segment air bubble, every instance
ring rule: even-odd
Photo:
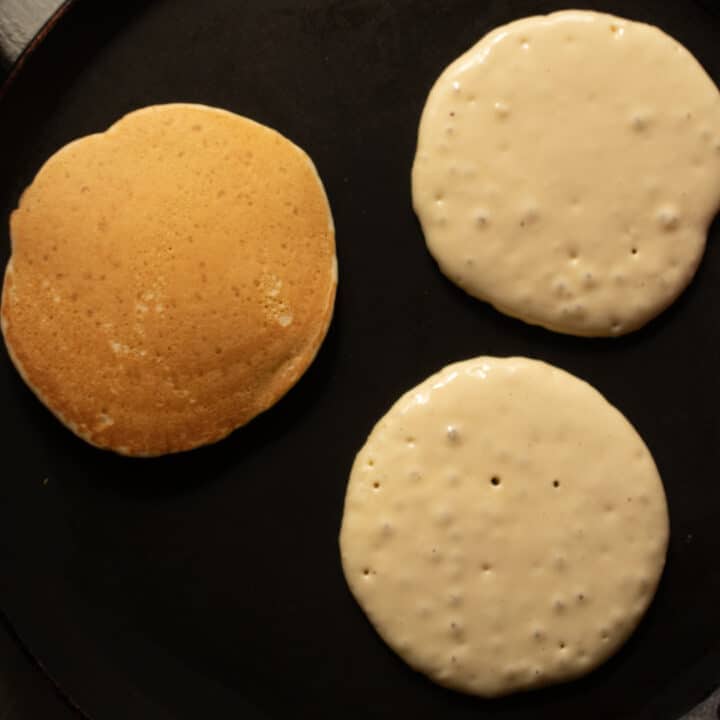
[[[462,603],[462,596],[459,594],[451,594],[449,600],[449,607],[459,607]]]
[[[494,111],[498,118],[503,119],[507,118],[510,112],[510,108],[508,104],[502,101],[498,101],[494,103]]]
[[[632,115],[631,121],[631,126],[633,130],[639,133],[643,132],[649,128],[651,120],[649,115],[647,113],[637,112]]]
[[[435,517],[437,526],[440,527],[446,527],[450,525],[453,521],[453,517],[450,511],[443,508],[438,511]]]
[[[478,211],[475,215],[475,223],[478,228],[484,228],[488,225],[489,221],[489,217],[487,212],[483,211]]]
[[[451,487],[459,487],[461,484],[461,480],[460,476],[456,474],[453,474],[449,476],[448,481],[448,485]]]
[[[539,220],[540,215],[538,209],[535,207],[530,207],[525,209],[521,216],[520,225],[522,227],[533,224]]]
[[[667,231],[675,230],[679,224],[679,214],[676,208],[672,206],[665,206],[658,211],[657,215],[657,219],[662,228]]]

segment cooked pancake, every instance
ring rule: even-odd
[[[542,17],[525,18],[494,30],[444,71],[430,93],[421,120],[412,180],[414,205],[421,222],[428,248],[447,277],[471,294],[511,316],[564,333],[586,336],[618,336],[643,326],[675,300],[692,279],[704,252],[708,227],[720,204],[720,92],[698,62],[684,47],[656,27],[594,12],[565,11]]]
[[[491,697],[568,680],[589,672],[618,650],[635,628],[652,599],[665,562],[669,528],[664,488],[649,451],[631,424],[590,385],[561,370],[528,358],[478,358],[449,366],[405,394],[376,425],[354,463],[349,482],[340,539],[343,568],[351,590],[379,634],[407,663],[440,684],[465,692]]]
[[[149,456],[181,451],[219,440],[271,406],[297,382],[315,356],[331,321],[337,278],[333,221],[323,186],[310,157],[278,132],[227,111],[198,105],[174,104],[144,108],[125,116],[105,132],[75,140],[51,156],[28,187],[10,221],[12,253],[6,270],[2,299],[2,328],[8,351],[20,374],[43,403],[72,431],[94,445],[128,455]]]

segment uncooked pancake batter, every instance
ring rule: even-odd
[[[381,636],[409,664],[442,685],[488,697],[568,680],[589,672],[615,652],[633,631],[652,599],[664,565],[669,532],[667,507],[662,483],[650,452],[629,422],[590,385],[557,368],[530,359],[481,357],[449,366],[405,394],[376,425],[354,463],[347,491],[340,543],[344,572],[352,592]]]
[[[565,333],[588,336],[620,335],[639,328],[667,307],[690,282],[701,259],[709,225],[720,204],[720,95],[713,82],[686,48],[655,27],[600,13],[568,11],[522,19],[494,30],[444,71],[430,93],[422,116],[412,177],[413,201],[429,248],[443,272],[463,289],[509,315]]]

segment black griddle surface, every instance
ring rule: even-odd
[[[713,226],[705,259],[694,282],[675,305],[647,327],[623,339],[594,340],[566,337],[524,325],[470,298],[443,278],[427,252],[411,206],[409,180],[419,116],[431,84],[448,63],[493,27],[523,16],[563,8],[562,3],[526,0],[307,0],[111,2],[77,2],[27,60],[0,104],[0,215],[6,219],[24,188],[49,154],[76,137],[105,129],[124,113],[148,104],[181,101],[218,105],[276,128],[310,153],[326,185],[336,221],[340,279],[335,317],[327,340],[307,375],[277,406],[214,447],[157,460],[129,460],[95,450],[70,434],[32,397],[3,351],[0,357],[0,420],[3,460],[0,490],[0,604],[28,648],[70,697],[93,718],[371,718],[547,720],[606,719],[675,720],[720,684],[720,480],[720,426],[718,419],[720,340],[720,257],[718,225]],[[673,525],[667,568],[655,602],[637,632],[617,656],[582,681],[498,701],[482,701],[441,689],[406,667],[378,638],[347,590],[340,567],[337,540],[347,477],[355,454],[375,422],[402,392],[447,363],[481,354],[525,355],[546,360],[588,380],[625,413],[651,448],[665,483]],[[690,48],[717,82],[720,77],[720,15],[711,2],[620,0],[593,3],[591,8],[657,24]],[[0,263],[9,253],[7,221],[0,228]]]

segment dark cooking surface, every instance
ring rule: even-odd
[[[523,15],[564,7],[560,3],[411,0],[281,1],[166,0],[118,2],[79,2],[29,60],[0,107],[0,214],[5,218],[37,168],[52,151],[76,136],[103,129],[126,111],[150,103],[183,100],[219,105],[276,127],[311,153],[326,184],[337,226],[340,283],[335,319],[326,343],[306,377],[278,406],[219,445],[189,454],[151,461],[131,461],[93,450],[64,430],[24,387],[3,352],[0,356],[0,415],[4,468],[0,494],[0,602],[22,638],[69,694],[95,718],[299,717],[416,718],[630,718],[674,720],[720,684],[720,532],[715,521],[720,503],[720,428],[716,410],[720,330],[715,314],[720,276],[717,224],[697,279],[677,304],[649,327],[623,340],[594,341],[563,337],[513,321],[466,296],[443,279],[426,252],[410,206],[409,175],[419,114],[430,86],[442,67],[492,27]],[[654,453],[668,493],[673,531],[666,575],[646,620],[619,656],[581,682],[492,703],[449,693],[408,670],[377,638],[344,586],[336,544],[348,467],[372,425],[399,393],[450,361],[478,354],[525,354],[552,362],[590,381],[631,419]],[[616,0],[592,6],[658,24],[688,46],[717,81],[720,77],[720,18],[709,3]],[[5,262],[9,243],[4,220],[0,232],[0,261]]]

